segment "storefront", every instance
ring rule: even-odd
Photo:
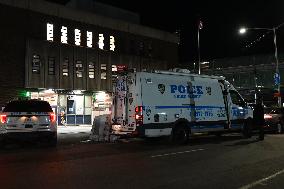
[[[31,99],[37,99],[44,100],[49,102],[53,110],[57,116],[57,121],[58,125],[91,125],[94,118],[99,115],[106,114],[110,114],[111,107],[112,103],[112,99],[110,94],[103,92],[97,92],[89,93],[77,90],[69,91],[55,90],[49,89],[51,90],[45,90],[37,92],[31,92]]]

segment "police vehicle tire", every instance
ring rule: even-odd
[[[244,125],[243,131],[241,132],[243,132],[243,136],[246,138],[251,138],[252,136],[252,124],[253,124],[252,120],[248,119],[248,121],[247,119]]]
[[[283,133],[283,125],[280,123],[278,123],[277,126],[277,133],[279,134]]]
[[[179,124],[175,127],[174,128],[172,134],[172,138],[174,143],[177,144],[181,144],[179,145],[186,144],[187,144],[189,140],[189,136],[190,132],[186,124],[185,123],[181,123]]]

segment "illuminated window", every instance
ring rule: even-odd
[[[107,64],[101,64],[101,78],[102,80],[106,80],[107,78],[106,65]]]
[[[93,33],[88,31],[87,32],[87,47],[88,47],[92,48],[93,44]]]
[[[48,75],[55,75],[55,58],[53,57],[48,57]]]
[[[62,26],[61,31],[61,43],[67,44],[68,43],[67,28],[68,27]]]
[[[151,57],[152,57],[152,50],[153,50],[152,46],[152,42],[151,41],[148,45],[148,56]]]
[[[110,36],[110,51],[115,51],[115,40],[114,36]]]
[[[99,40],[98,44],[99,48],[103,50],[104,48],[104,35],[103,34],[99,34]]]
[[[77,60],[75,65],[76,69],[76,77],[78,78],[82,78],[83,76],[83,65],[81,60]]]
[[[95,67],[94,62],[89,62],[89,78],[94,79],[95,77]]]
[[[74,30],[75,34],[75,45],[80,46],[81,44],[81,31],[78,29],[76,29]]]
[[[114,81],[117,77],[117,65],[112,65],[112,78]]]
[[[139,55],[144,55],[144,45],[145,47],[144,42],[140,42],[139,45]]]
[[[38,55],[33,55],[32,64],[32,73],[35,74],[40,74],[40,56]]]
[[[49,41],[53,41],[53,30],[54,32],[53,24],[47,23],[47,40]]]
[[[68,76],[69,74],[69,59],[67,58],[65,58],[63,62],[62,69],[63,76]]]

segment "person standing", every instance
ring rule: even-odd
[[[253,113],[254,124],[255,124],[259,132],[259,138],[257,139],[261,140],[264,140],[264,122],[265,124],[264,115],[264,109],[262,97],[259,97],[257,100],[257,102],[254,110]]]

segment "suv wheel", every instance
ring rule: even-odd
[[[3,149],[5,147],[6,143],[5,139],[1,139],[0,137],[0,149]]]
[[[57,145],[57,136],[56,135],[51,137],[50,137],[47,142],[48,142],[48,146],[51,147],[56,147]]]

